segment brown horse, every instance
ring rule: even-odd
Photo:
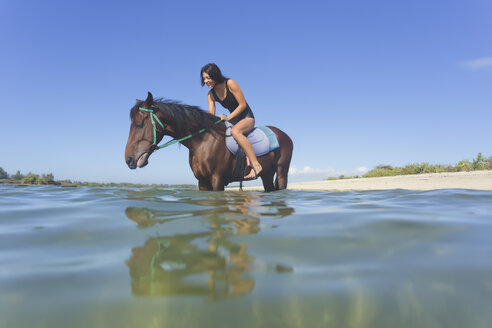
[[[160,147],[156,146],[166,134],[175,139],[180,139],[187,136],[194,136],[179,142],[189,149],[189,164],[198,182],[199,190],[206,190],[222,191],[229,181],[236,161],[235,157],[227,148],[225,142],[225,123],[216,124],[219,118],[204,111],[197,107],[185,105],[167,100],[158,99],[154,100],[152,95],[149,91],[146,101],[137,100],[130,113],[131,123],[130,132],[125,151],[125,160],[130,169],[147,166],[150,155]],[[276,127],[268,126],[276,135],[280,147],[258,158],[263,169],[259,176],[262,180],[265,191],[281,190],[287,188],[287,178],[293,150],[293,143],[289,136]],[[275,184],[273,178],[276,173]]]

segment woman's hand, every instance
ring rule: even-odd
[[[227,116],[221,115],[219,115],[219,117],[221,120],[228,121],[229,120]]]

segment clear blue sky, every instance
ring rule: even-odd
[[[418,162],[453,164],[463,159],[473,159],[479,152],[492,156],[492,0],[377,1],[58,1],[5,0],[0,2],[0,95],[1,99],[0,164],[7,172],[53,173],[56,179],[109,182],[176,183],[196,183],[188,164],[188,150],[178,145],[154,153],[145,169],[129,170],[124,161],[124,151],[129,129],[129,110],[137,98],[145,98],[147,92],[206,108],[206,89],[199,84],[199,69],[208,62],[216,62],[225,74],[238,82],[260,125],[275,125],[288,133],[295,142],[290,181],[308,181],[341,174],[352,175],[360,168],[371,169],[380,164],[403,165]],[[226,113],[218,104],[218,113]]]

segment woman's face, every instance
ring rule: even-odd
[[[211,79],[208,73],[204,72],[203,71],[202,75],[204,83],[210,88],[211,88],[215,86],[215,82]]]

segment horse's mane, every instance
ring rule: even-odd
[[[196,132],[203,128],[208,129],[216,129],[220,124],[214,124],[218,121],[218,117],[207,112],[206,112],[197,106],[186,105],[174,100],[162,98],[156,98],[153,102],[153,108],[164,113],[167,119],[171,122],[173,122],[173,127],[178,134],[187,134]],[[133,119],[137,112],[139,107],[143,105],[144,101],[138,101],[131,110],[130,114],[130,118]]]

